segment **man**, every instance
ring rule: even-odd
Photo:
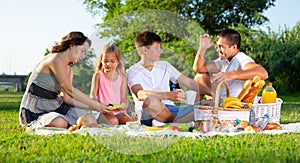
[[[199,93],[209,93],[209,88],[206,88],[200,85],[195,81],[183,75],[168,62],[159,61],[162,52],[161,45],[162,39],[156,34],[147,30],[139,33],[135,39],[135,45],[141,58],[139,62],[129,68],[127,71],[129,86],[136,104],[142,101],[142,109],[140,117],[141,123],[150,126],[152,125],[152,120],[154,119],[160,122],[188,122],[194,120],[194,107],[190,105],[175,106],[174,102],[184,102],[184,93],[182,89],[176,89],[170,92],[169,82],[178,83],[187,88],[195,91]]]
[[[241,39],[240,34],[236,31],[232,29],[224,29],[218,34],[217,43],[211,42],[212,36],[205,34],[200,36],[200,45],[193,64],[193,69],[197,74],[195,77],[199,84],[201,84],[211,88],[211,91],[215,91],[215,87],[220,83],[224,81],[228,81],[230,95],[237,97],[242,90],[244,85],[245,81],[249,79],[253,79],[254,76],[258,75],[264,80],[268,78],[268,74],[266,70],[260,65],[256,64],[255,61],[244,53],[240,51]],[[205,61],[204,57],[207,49],[213,45],[216,44],[219,55],[218,59],[211,61]],[[224,99],[226,95],[225,93],[225,89],[224,87],[219,96]],[[213,95],[216,92],[212,92]]]

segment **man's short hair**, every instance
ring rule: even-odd
[[[238,49],[240,49],[241,43],[241,37],[240,35],[237,31],[233,29],[227,28],[228,29],[223,29],[218,35],[219,37],[226,38],[227,41],[230,46],[232,46],[232,45],[236,44]]]
[[[155,33],[148,30],[144,30],[142,31],[137,35],[135,39],[135,43],[136,47],[148,46],[154,44],[152,43],[157,42],[161,43],[162,41],[162,40],[159,35],[158,35]]]

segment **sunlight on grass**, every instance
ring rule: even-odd
[[[299,152],[300,146],[300,134],[296,133],[274,134],[275,135],[261,134],[257,133],[253,134],[233,136],[215,136],[204,139],[199,139],[172,137],[134,137],[126,136],[121,132],[110,136],[101,135],[97,136],[73,134],[41,136],[29,134],[25,132],[25,128],[19,127],[18,112],[20,103],[22,96],[20,93],[16,94],[11,93],[9,94],[0,94],[0,153],[1,157],[0,162],[275,162],[299,162],[300,158]],[[300,98],[293,96],[286,96],[282,98],[284,102],[281,107],[281,123],[285,123],[300,122]]]
[[[172,138],[168,137],[157,136],[147,137],[135,137],[125,136],[121,133],[117,133],[109,136],[101,136],[94,138],[103,145],[110,150],[121,153],[125,154],[138,155],[142,155],[155,153],[163,150],[174,144],[179,138],[173,137]]]

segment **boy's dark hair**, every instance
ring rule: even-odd
[[[148,30],[143,30],[145,31],[142,31],[137,35],[135,39],[135,43],[136,47],[139,47],[151,45],[155,42],[157,42],[161,43],[162,41],[162,40],[159,35]]]
[[[236,30],[228,28],[227,29],[223,29],[218,35],[220,37],[226,38],[227,41],[230,46],[234,45],[235,44],[236,44],[238,49],[240,49],[241,43],[241,37],[239,33]]]

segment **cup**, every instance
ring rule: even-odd
[[[185,93],[185,100],[186,104],[193,105],[194,105],[196,96],[196,92],[191,90],[187,91]]]
[[[136,130],[138,130],[140,128],[140,124],[138,122],[134,121],[135,122],[126,122],[126,125],[130,128]]]
[[[216,125],[216,121],[214,120],[207,120],[209,121],[204,121],[203,124],[203,130],[206,132],[214,131],[214,129]]]

